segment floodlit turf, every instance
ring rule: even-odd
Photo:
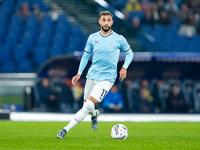
[[[129,131],[129,137],[125,140],[116,140],[112,139],[110,135],[110,131],[113,125],[118,123],[116,122],[100,122],[98,131],[93,132],[90,126],[90,122],[83,122],[78,125],[70,131],[64,139],[57,139],[56,136],[60,129],[61,129],[67,124],[63,122],[20,122],[0,121],[0,150],[6,150],[4,149],[13,150],[32,150],[39,149],[43,150],[46,149],[48,150],[53,149],[57,150],[68,149],[75,149],[79,150],[84,149],[91,150],[89,149],[115,150],[119,149],[132,150],[200,150],[200,123],[189,123],[185,122],[181,123],[146,123],[124,122],[119,123],[126,125]]]

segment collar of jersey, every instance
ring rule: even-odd
[[[111,33],[108,35],[103,35],[100,30],[99,33],[101,36],[106,37],[110,36],[113,32],[112,30]]]

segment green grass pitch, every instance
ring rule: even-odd
[[[113,125],[117,124],[117,122],[99,122],[99,129],[95,132],[91,130],[90,122],[82,122],[74,128],[66,135],[65,139],[57,139],[56,136],[60,129],[61,129],[68,123],[62,122],[22,122],[0,121],[0,150],[35,150],[39,149],[44,150],[64,150],[68,149],[71,150],[75,149],[79,150],[83,149],[90,150],[98,149],[119,150],[123,149],[126,150],[189,150],[200,150],[200,123],[182,122],[177,123],[165,122],[152,122],[148,123],[128,122],[118,122],[125,125],[126,125],[129,131],[129,137],[125,140],[116,140],[112,139],[110,135],[110,131]]]

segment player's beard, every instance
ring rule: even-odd
[[[107,26],[101,26],[101,29],[105,32],[106,32],[110,31],[111,27]],[[107,29],[103,28],[106,27],[107,27]]]

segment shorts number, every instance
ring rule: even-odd
[[[101,99],[102,99],[106,96],[107,92],[105,89],[101,89],[103,90],[101,95]]]

